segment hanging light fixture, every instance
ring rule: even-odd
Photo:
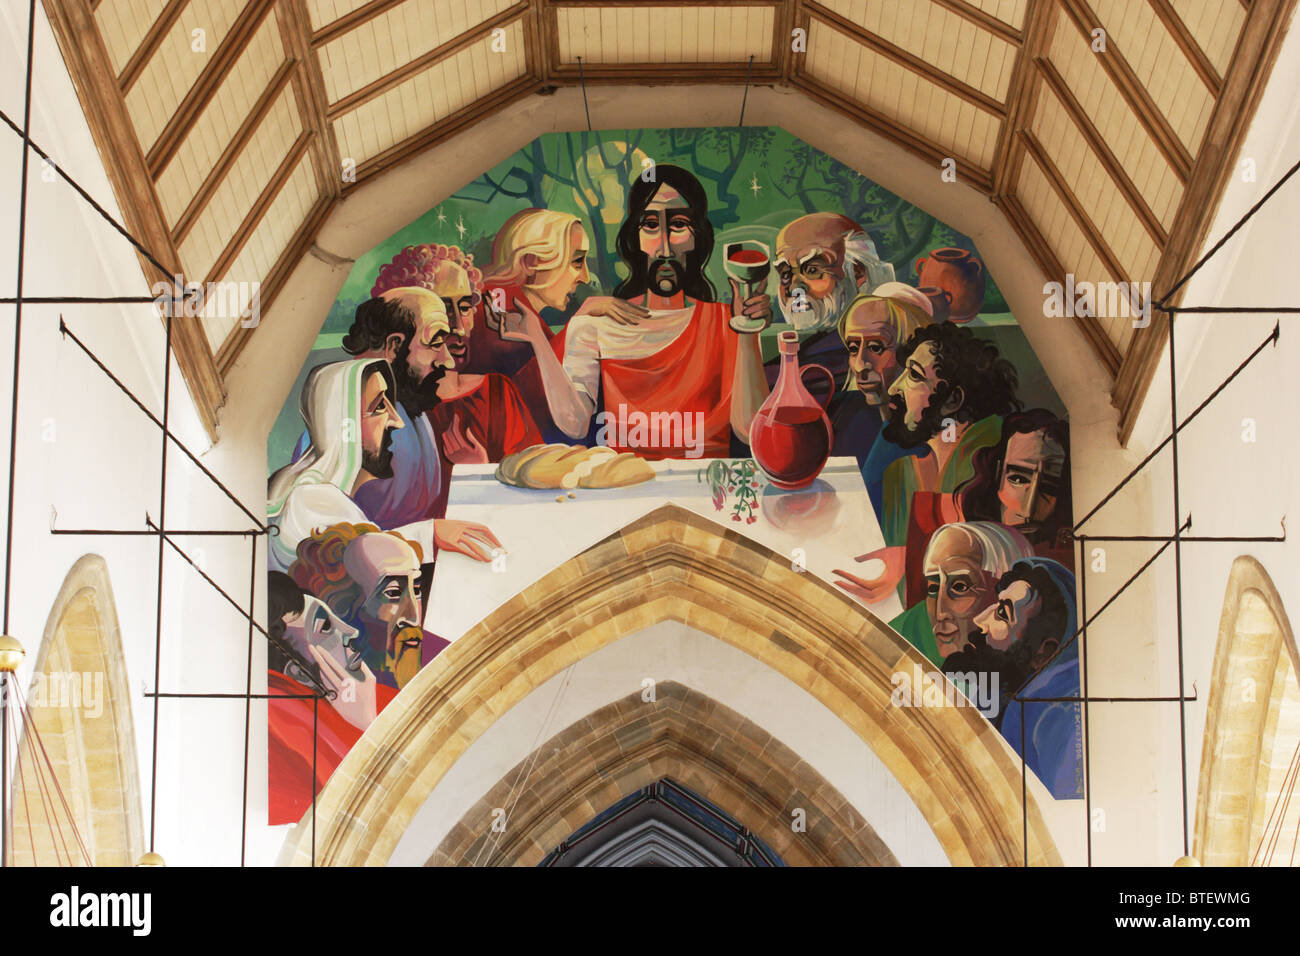
[[[0,635],[0,672],[14,673],[25,657],[25,650],[17,639],[8,635]]]

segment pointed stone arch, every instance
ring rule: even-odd
[[[1240,556],[1231,565],[1215,651],[1198,789],[1193,855],[1205,865],[1249,866],[1269,813],[1270,782],[1280,712],[1285,702],[1300,698],[1295,676],[1300,673],[1295,637],[1282,601],[1266,569],[1252,556]]]
[[[26,697],[39,738],[39,745],[28,727],[23,734],[13,780],[13,862],[17,865],[85,864],[69,828],[68,815],[58,797],[48,792],[50,772],[38,750],[43,744],[81,839],[95,866],[131,866],[144,852],[143,819],[129,688],[115,605],[107,565],[101,556],[87,553],[70,569],[50,612],[35,663],[33,681]],[[44,773],[46,791],[43,795],[38,770]],[[43,808],[54,802],[52,819]]]
[[[534,866],[576,829],[620,800],[667,776],[696,792],[749,829],[791,865],[847,865],[896,866],[899,862],[867,822],[854,814],[848,800],[796,753],[743,715],[676,681],[658,682],[653,702],[637,692],[599,709],[554,735],[506,774],[446,835],[426,865]],[[510,818],[503,833],[493,832],[494,813],[509,806]],[[794,812],[802,810],[799,832],[792,827]]]
[[[913,800],[953,864],[1020,865],[1024,858],[1020,763],[994,727],[971,707],[892,707],[892,673],[928,665],[903,638],[825,581],[792,569],[788,560],[744,536],[675,505],[666,504],[571,559],[508,600],[444,651],[388,706],[336,770],[317,800],[316,863],[330,865],[382,865],[388,860],[415,812],[472,742],[530,692],[568,666],[616,640],[664,620],[678,621],[742,650],[808,691],[866,742]],[[1026,805],[1029,864],[1060,865],[1060,855],[1032,795]],[[306,817],[290,836],[282,860],[305,865],[312,861],[310,820]]]

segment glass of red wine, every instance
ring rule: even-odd
[[[757,285],[770,274],[771,256],[768,246],[756,240],[742,240],[724,243],[724,272],[738,283],[741,301],[753,296]],[[751,319],[741,314],[735,314],[730,321],[731,329],[741,333],[757,333],[766,326],[762,320]]]

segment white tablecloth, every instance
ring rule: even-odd
[[[453,642],[512,596],[577,554],[669,501],[740,533],[794,560],[796,549],[801,549],[804,569],[830,582],[838,580],[831,570],[838,567],[865,577],[879,572],[879,562],[857,563],[852,558],[884,546],[883,538],[856,462],[851,458],[832,458],[814,484],[800,491],[783,491],[767,484],[761,477],[756,522],[732,521],[730,497],[720,512],[714,507],[709,483],[698,479],[708,459],[652,461],[656,479],[620,489],[575,489],[572,500],[563,491],[519,489],[495,480],[496,465],[455,466],[446,517],[483,522],[498,536],[508,553],[497,568],[451,552],[439,555],[424,627]],[[886,622],[902,611],[896,595],[869,607]]]

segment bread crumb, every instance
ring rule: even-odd
[[[570,499],[576,499],[576,495],[572,492],[568,492],[567,497]]]
[[[566,498],[562,495],[558,496],[554,499],[558,502],[564,502]]]

